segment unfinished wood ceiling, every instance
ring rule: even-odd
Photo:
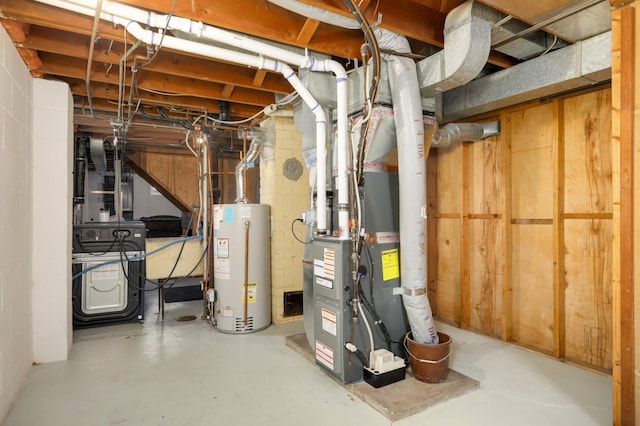
[[[175,145],[184,138],[184,125],[203,113],[217,117],[222,108],[228,108],[230,120],[239,120],[259,114],[264,107],[293,90],[281,75],[263,70],[217,61],[194,54],[160,48],[157,52],[143,44],[127,57],[125,67],[119,68],[124,53],[136,41],[119,25],[32,0],[0,0],[0,20],[34,77],[61,80],[69,84],[74,97],[76,130],[104,138],[113,134],[113,122],[121,105],[120,114],[132,122],[126,137],[134,147],[155,144]],[[345,29],[302,16],[264,0],[122,0],[121,3],[152,11],[190,19],[248,35],[329,55],[350,67],[359,56],[364,39],[362,31]],[[461,0],[364,0],[357,2],[370,22],[407,36],[416,55],[429,54],[442,47],[444,21],[447,13],[465,1]],[[528,25],[534,25],[578,5],[595,2],[563,0],[483,0],[485,4]],[[348,17],[352,17],[342,0],[301,0],[298,2]],[[488,60],[494,69],[505,68],[519,62],[518,58],[493,50]],[[94,10],[101,6],[101,0],[73,1]],[[133,91],[131,85],[132,68],[136,76]],[[567,44],[575,41],[562,37]]]

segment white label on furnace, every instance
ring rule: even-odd
[[[321,310],[322,322],[322,329],[327,332],[335,336],[337,335],[336,319],[337,321],[336,313],[324,308]]]
[[[333,370],[334,362],[333,349],[317,340],[315,341],[316,351],[316,360],[322,364]]]
[[[323,261],[324,265],[324,277],[332,280],[335,279],[335,250],[330,248],[324,248],[324,257]]]
[[[324,264],[322,260],[314,259],[314,275],[318,277],[323,277],[324,275]]]
[[[333,282],[330,280],[325,279],[320,277],[316,277],[316,284],[321,286],[324,287],[331,289],[333,288]]]
[[[227,306],[223,308],[222,315],[224,317],[233,317],[234,315],[234,311],[232,307]]]

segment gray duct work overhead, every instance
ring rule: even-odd
[[[432,97],[438,94],[465,84],[477,76],[486,64],[491,48],[491,33],[493,24],[498,18],[498,12],[472,0],[451,11],[446,18],[444,30],[444,49],[437,53],[422,60],[417,64],[421,94],[425,97]]]
[[[444,122],[456,120],[560,93],[587,87],[610,80],[611,76],[611,31],[604,33],[576,43],[517,65],[472,81],[465,85],[444,93],[442,99],[442,117]]]

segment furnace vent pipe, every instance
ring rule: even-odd
[[[236,187],[236,196],[235,203],[240,204],[246,204],[248,201],[246,197],[244,186],[244,170],[247,166],[251,166],[254,161],[258,158],[262,150],[264,135],[259,131],[252,130],[248,137],[252,138],[250,146],[245,156],[237,165],[235,169]]]
[[[491,136],[495,136],[500,134],[500,121],[495,121],[488,123],[450,123],[439,129],[436,129],[432,138],[431,147],[438,148],[447,148],[454,143],[462,141],[478,141]]]

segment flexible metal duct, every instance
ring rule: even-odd
[[[235,203],[240,204],[246,204],[248,201],[246,197],[244,186],[244,169],[258,158],[262,149],[264,137],[263,133],[258,131],[252,130],[248,137],[252,138],[252,140],[248,151],[244,158],[238,163],[235,169],[236,189],[236,196]]]
[[[432,138],[431,147],[438,148],[446,148],[455,142],[464,141],[477,141],[500,134],[500,121],[495,121],[488,123],[450,123],[441,128],[435,130]]]

